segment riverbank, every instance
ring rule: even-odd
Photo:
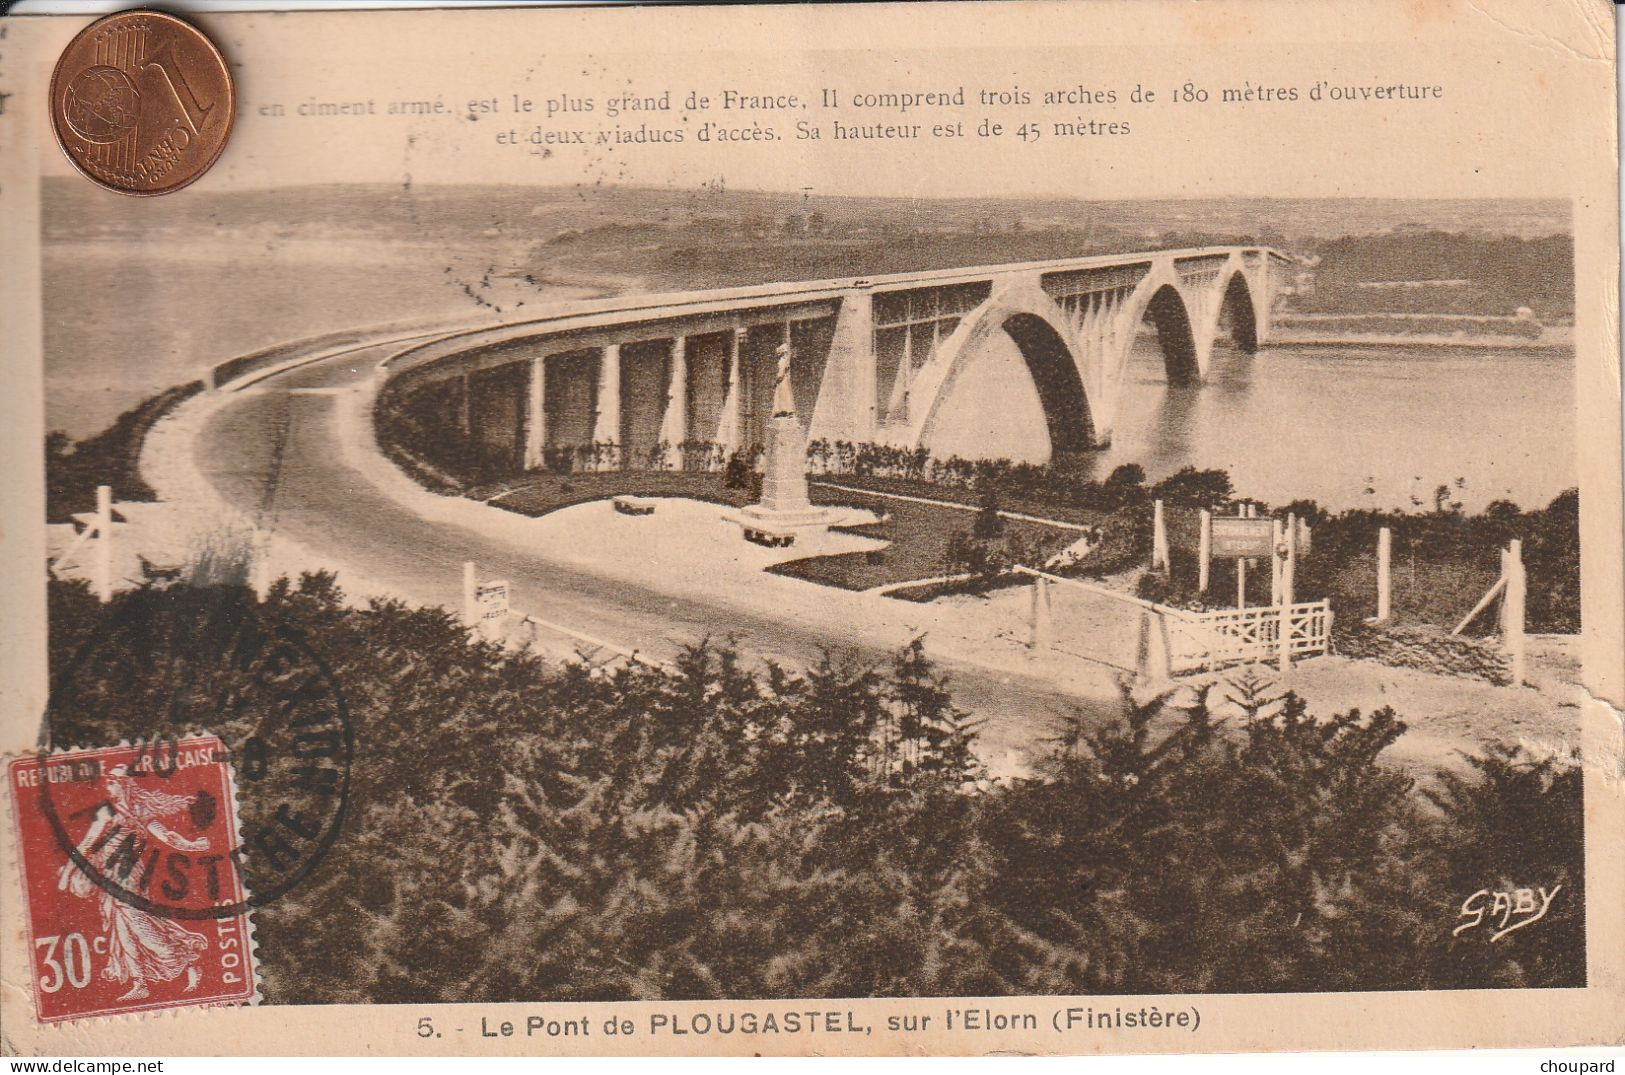
[[[1445,313],[1373,312],[1330,314],[1276,312],[1268,341],[1270,346],[1465,348],[1543,352],[1572,349],[1575,340],[1572,324],[1545,324],[1527,317]]]
[[[1496,350],[1538,353],[1566,353],[1573,349],[1572,337],[1554,338],[1521,339],[1516,337],[1364,334],[1321,334],[1278,329],[1271,334],[1267,346],[1319,347],[1372,347],[1425,349],[1440,348],[1474,350]]]

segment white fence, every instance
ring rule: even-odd
[[[1288,605],[1219,610],[1197,613],[1161,608],[1169,635],[1168,664],[1171,674],[1240,663],[1261,663],[1274,661],[1289,665],[1291,660],[1326,653],[1333,619],[1327,600]]]
[[[1065,602],[1061,616],[1055,616],[1052,591],[1116,604],[1119,612],[1137,616],[1139,634],[1132,659],[1133,671],[1150,679],[1247,663],[1277,663],[1284,672],[1297,659],[1322,654],[1328,651],[1333,616],[1327,601],[1196,612],[1153,603],[1095,585],[1022,567],[1016,571],[1033,579],[1031,646],[1036,649],[1056,649],[1078,653],[1080,641],[1068,628]],[[1092,648],[1098,652],[1084,655],[1126,668],[1130,661],[1110,639],[1098,639]]]

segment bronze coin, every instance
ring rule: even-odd
[[[170,15],[137,9],[108,16],[89,25],[70,42],[55,67],[50,86],[51,118],[57,141],[72,164],[89,179],[110,190],[131,195],[162,195],[186,187],[211,167],[222,151],[234,125],[235,93],[229,69],[213,43],[194,27]]]

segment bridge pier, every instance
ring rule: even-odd
[[[672,341],[670,354],[667,398],[665,411],[660,427],[659,440],[665,444],[664,463],[667,468],[681,470],[683,463],[683,443],[687,440],[688,414],[688,383],[687,338],[679,333]]]
[[[526,470],[541,468],[545,463],[545,451],[547,443],[546,414],[546,355],[539,355],[530,360],[529,375],[524,416],[524,436],[523,465]]]
[[[617,343],[604,346],[601,351],[593,433],[594,444],[610,443],[620,445],[621,405],[620,369],[621,363],[621,345]]]
[[[812,414],[808,435],[810,440],[845,441],[852,443],[865,443],[874,440],[876,417],[876,366],[874,340],[873,298],[870,292],[853,289],[842,294],[822,384]]]
[[[1112,438],[1123,364],[1118,357],[1120,353],[1126,358],[1126,346],[1132,346],[1132,334],[1127,345],[1121,343],[1123,315],[1127,292],[1120,287],[1108,291],[1091,293],[1082,297],[1072,321],[1076,340],[1081,350],[1079,364],[1083,370],[1093,372],[1085,381],[1087,397],[1092,405],[1093,447],[1108,447]]]
[[[740,449],[742,393],[741,378],[741,353],[745,347],[747,331],[743,326],[736,326],[728,335],[727,370],[727,384],[721,416],[715,439],[726,459]]]

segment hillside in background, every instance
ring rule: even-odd
[[[1320,262],[1315,266],[1312,287],[1294,298],[1293,307],[1308,312],[1343,313],[1442,313],[1511,315],[1518,307],[1527,307],[1542,320],[1569,321],[1573,317],[1574,271],[1572,240],[1566,235],[1525,238],[1410,228],[1391,233],[1344,237],[1313,245]]]
[[[706,189],[339,184],[238,191],[190,190],[184,199],[153,199],[132,212],[129,205],[75,179],[56,177],[43,180],[43,232],[47,241],[186,231],[261,233],[290,238],[329,238],[350,235],[418,240],[516,238],[547,244],[595,233],[601,237],[682,234],[704,239],[783,237],[859,240],[866,236],[908,234],[969,237],[1037,233],[1116,250],[1237,240],[1299,248],[1337,237],[1381,234],[1405,228],[1528,238],[1570,233],[1569,207],[1557,200],[1272,199],[1124,200],[1001,198],[928,200]],[[1033,250],[1042,244],[1030,238],[1011,244],[1014,249]]]

